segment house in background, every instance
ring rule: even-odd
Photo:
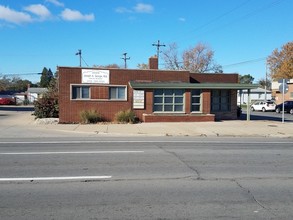
[[[272,95],[274,98],[277,104],[279,104],[283,102],[283,95],[281,91],[280,90],[281,83],[277,81],[273,81],[272,84]],[[286,101],[293,100],[293,79],[289,79],[289,82],[287,83],[288,87],[288,89],[287,93],[284,94],[284,101]]]
[[[116,69],[112,68],[108,69],[94,68],[68,67],[58,67],[59,85],[59,123],[77,123],[81,121],[80,112],[86,110],[95,110],[99,112],[105,121],[113,121],[116,113],[122,110],[126,110],[131,109],[140,121],[145,122],[190,122],[211,121],[227,119],[237,119],[237,91],[246,89],[248,90],[257,88],[256,84],[238,84],[238,74],[223,74],[193,73],[186,71],[158,70],[158,57],[151,57],[149,60],[149,69],[144,70],[140,69]]]
[[[258,87],[260,88],[251,89],[250,92],[250,102],[252,103],[258,101],[271,100],[272,98],[272,93],[270,90],[266,90],[262,88]],[[238,96],[237,101],[238,105],[247,104],[248,102],[248,90],[246,89],[244,90],[239,90],[238,92]]]
[[[46,88],[30,87],[29,86],[26,92],[26,95],[29,102],[30,103],[32,103],[38,99],[42,97],[42,95],[48,91],[48,89]]]

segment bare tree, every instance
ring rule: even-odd
[[[142,64],[138,64],[137,67],[139,69],[149,69],[149,65],[144,63],[140,63]]]
[[[261,88],[265,88],[269,90],[271,89],[271,80],[269,79],[262,78],[258,81],[258,85],[259,84]]]
[[[200,73],[215,72],[222,72],[222,68],[221,65],[215,63],[214,58],[214,51],[209,48],[206,44],[200,43],[184,51],[182,55],[182,61],[179,61],[178,56],[178,47],[176,43],[171,43],[167,49],[163,51],[163,57],[165,64],[165,69],[178,70],[183,69],[188,71]]]
[[[178,56],[178,47],[176,43],[171,43],[171,44],[167,46],[169,47],[162,52],[164,63],[166,69],[174,70],[178,70],[182,69],[182,62],[179,61]]]
[[[115,64],[101,65],[93,65],[94,68],[118,68],[119,69],[120,68],[119,65],[114,63]]]
[[[183,59],[184,69],[188,70],[192,72],[204,73],[207,72],[219,72],[221,68],[221,66],[217,65],[214,61],[214,51],[210,49],[207,45],[202,43],[198,43],[196,46],[184,51],[182,57]]]

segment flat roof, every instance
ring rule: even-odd
[[[255,89],[259,87],[259,85],[255,84],[249,84],[229,83],[196,83],[176,82],[144,82],[130,81],[129,84],[133,89],[235,89],[239,90],[246,89]]]

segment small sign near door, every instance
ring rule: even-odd
[[[133,109],[144,109],[145,95],[145,94],[144,90],[133,90]]]

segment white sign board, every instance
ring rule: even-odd
[[[133,90],[133,109],[144,109],[145,95],[144,90]]]
[[[82,69],[82,83],[97,84],[109,84],[110,75],[110,71],[108,70],[104,70],[86,69]]]

